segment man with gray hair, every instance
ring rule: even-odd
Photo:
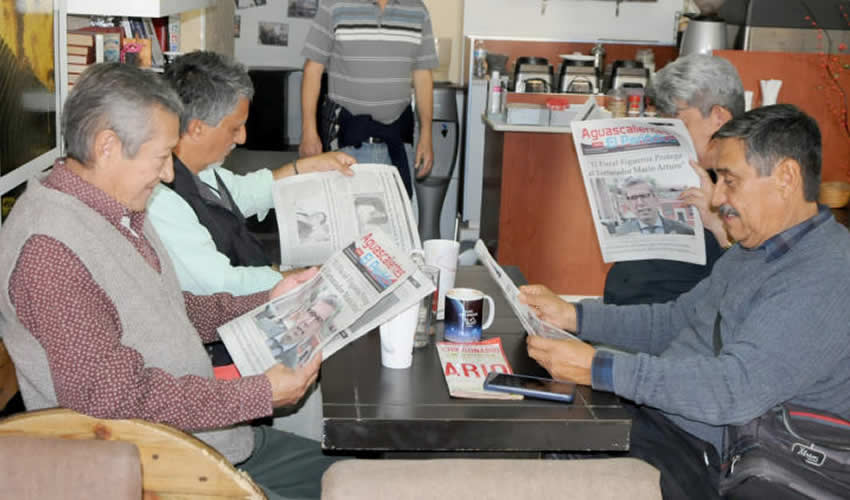
[[[219,166],[234,147],[246,141],[245,125],[254,91],[250,78],[244,66],[213,52],[197,51],[176,58],[165,73],[165,77],[177,91],[184,105],[180,120],[180,139],[174,153],[174,181],[157,187],[148,206],[149,215],[175,265],[178,278],[184,290],[204,294],[227,292],[238,295],[253,293],[271,287],[283,277],[274,269],[260,242],[247,229],[245,218],[256,214],[261,221],[273,206],[272,186],[275,180],[288,176],[335,169],[350,176],[354,159],[343,153],[331,153],[294,161],[273,170],[264,168],[246,175],[237,175]]]
[[[647,460],[661,471],[661,485],[665,498],[719,498],[717,487],[723,455],[727,427],[749,422],[786,403],[819,413],[831,414],[838,425],[850,418],[850,297],[845,290],[850,278],[850,235],[817,200],[821,171],[821,134],[814,119],[789,104],[758,108],[725,124],[713,135],[716,151],[711,163],[720,178],[710,201],[736,244],[726,251],[705,280],[670,303],[621,307],[588,300],[577,304],[565,302],[541,284],[521,287],[520,300],[535,309],[541,318],[577,334],[581,340],[558,340],[528,336],[528,353],[555,378],[572,381],[614,393],[639,405],[634,407],[629,455]],[[623,349],[617,351],[597,349],[585,342],[597,342]]]
[[[712,134],[728,121],[744,114],[744,89],[736,69],[728,60],[708,55],[696,54],[677,59],[656,73],[649,91],[662,115],[681,119],[691,134],[700,164],[710,164],[711,149],[709,145]],[[615,263],[607,274],[604,293],[604,302],[622,305],[643,303],[666,302],[689,290],[710,273],[714,263],[731,243],[720,219],[708,205],[714,183],[703,168],[695,166],[703,187],[687,189],[680,198],[699,210],[705,228],[706,264],[700,265],[660,259],[620,262]]]
[[[15,365],[24,402],[28,410],[60,406],[100,418],[137,418],[167,424],[195,434],[249,474],[272,497],[319,498],[321,474],[335,460],[322,454],[319,443],[262,426],[252,427],[246,422],[271,415],[273,407],[294,404],[317,378],[321,357],[296,371],[278,363],[264,373],[232,380],[217,380],[203,344],[217,339],[217,327],[314,277],[315,270],[288,277],[272,289],[241,297],[224,294],[201,296],[181,291],[172,262],[146,215],[146,204],[157,184],[173,180],[172,151],[179,139],[179,116],[183,109],[177,93],[154,74],[126,64],[96,64],[84,73],[68,96],[61,119],[68,157],[59,159],[49,173],[31,181],[0,232],[0,329]]]

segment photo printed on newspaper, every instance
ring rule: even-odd
[[[698,159],[689,134],[681,120],[654,118],[627,118],[572,122],[573,138],[604,263],[650,259],[668,259],[702,265],[706,262],[703,225],[698,209],[678,199],[686,189],[699,186],[699,177],[689,162]]]
[[[377,230],[354,241],[330,257],[315,276],[304,284],[221,326],[218,331],[241,375],[248,376],[263,373],[277,361],[293,369],[306,363],[319,353],[326,359],[341,348],[406,308],[419,303],[423,297],[434,291],[434,287],[407,254],[396,247],[388,236]]]
[[[279,231],[281,252],[281,269],[288,269],[322,264],[335,252],[362,235],[379,230],[388,235],[393,243],[404,252],[421,247],[418,229],[414,219],[411,204],[396,167],[391,165],[369,164],[357,164],[352,167],[354,176],[346,176],[336,171],[312,173],[287,177],[276,182],[273,189],[274,202]]]

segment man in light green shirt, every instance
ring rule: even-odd
[[[196,294],[224,292],[241,295],[267,289],[281,279],[281,273],[271,266],[259,243],[246,229],[243,218],[256,215],[261,221],[273,206],[272,187],[275,180],[288,176],[319,171],[338,170],[351,176],[354,158],[342,153],[331,153],[299,160],[273,170],[263,169],[247,175],[236,175],[218,165],[236,145],[245,143],[245,128],[253,87],[244,67],[212,52],[193,52],[176,59],[166,74],[180,95],[186,110],[181,119],[181,138],[174,152],[175,181],[168,185],[158,185],[148,204],[148,215],[173,260],[182,288]]]

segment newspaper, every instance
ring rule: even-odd
[[[248,376],[262,373],[278,361],[293,369],[306,363],[319,353],[326,359],[343,347],[405,309],[417,303],[426,295],[434,292],[435,287],[412,260],[392,243],[387,235],[377,231],[365,235],[331,256],[313,278],[304,284],[221,326],[218,331],[241,375]]]
[[[391,237],[391,241],[404,252],[421,247],[417,226],[414,220],[410,201],[396,167],[390,165],[358,164],[353,167],[355,176],[347,176],[335,171],[285,177],[275,183],[273,193],[281,245],[281,268],[285,269],[323,264],[335,252],[360,236],[379,229]]]
[[[481,342],[471,343],[438,342],[436,346],[443,369],[443,373],[451,396],[459,398],[490,399],[523,399],[522,395],[485,390],[482,385],[488,373],[494,371],[511,374],[512,371],[503,350],[500,338],[493,338]]]
[[[519,290],[510,278],[492,257],[482,240],[478,239],[474,247],[478,258],[489,272],[494,281],[499,285],[507,301],[529,335],[537,335],[547,338],[561,339],[566,338],[578,338],[568,332],[540,319],[529,307],[518,300]]]
[[[688,161],[697,158],[689,133],[680,119],[630,118],[623,119],[592,120],[572,123],[573,138],[604,262],[652,259],[669,259],[703,265],[706,261],[703,226],[697,209],[678,199],[686,188],[699,186],[699,178]]]

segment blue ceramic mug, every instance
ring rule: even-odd
[[[491,297],[476,289],[464,288],[454,288],[447,291],[445,301],[445,323],[444,327],[445,339],[449,341],[466,343],[480,341],[483,330],[491,326],[494,318],[494,303]],[[483,322],[483,304],[485,300],[489,303],[488,318]]]

